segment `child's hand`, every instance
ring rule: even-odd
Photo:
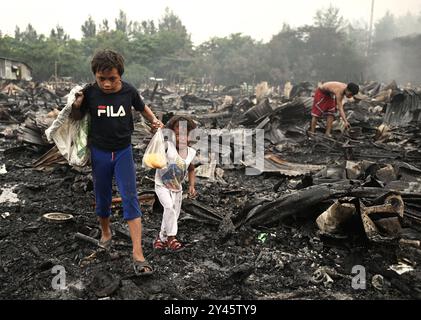
[[[84,98],[84,95],[82,91],[78,92],[75,95],[76,98],[72,106],[77,109],[80,109],[81,106]]]
[[[197,192],[194,187],[195,186],[189,186],[189,189],[188,194],[189,198],[195,198],[197,196]]]

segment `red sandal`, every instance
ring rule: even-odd
[[[168,243],[167,241],[163,242],[159,237],[160,236],[158,236],[153,243],[153,249],[159,250],[163,250],[167,248]]]
[[[184,250],[185,248],[185,246],[175,238],[171,239],[173,240],[168,241],[168,245],[167,245],[169,250],[173,252],[179,252]]]

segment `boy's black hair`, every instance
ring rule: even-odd
[[[187,122],[187,131],[189,132],[197,127],[195,122],[190,118],[188,116],[178,115],[179,116],[174,116],[167,122],[166,127],[167,128],[173,130],[174,130],[176,124],[180,122],[185,121]]]
[[[91,62],[91,69],[93,73],[99,72],[108,71],[114,68],[116,68],[120,76],[122,76],[124,72],[124,59],[122,55],[114,51],[110,50],[103,50],[96,52]]]
[[[352,95],[357,95],[359,92],[359,86],[356,84],[351,82],[351,83],[348,84],[347,89],[348,91],[352,93]]]

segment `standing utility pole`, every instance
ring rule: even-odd
[[[366,55],[368,56],[370,52],[372,43],[373,31],[373,26],[374,10],[375,0],[372,0],[371,12],[370,23],[369,29],[368,42],[367,52]]]

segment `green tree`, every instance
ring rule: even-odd
[[[65,33],[63,28],[61,26],[57,25],[56,28],[51,30],[50,35],[50,39],[55,40],[59,43],[65,43],[71,37]]]
[[[142,83],[146,82],[149,78],[149,77],[153,76],[153,72],[146,67],[142,64],[138,63],[129,63],[126,67],[126,71],[124,75],[125,79],[137,87],[140,87],[141,83]]]
[[[153,35],[157,33],[157,29],[153,20],[148,20],[150,21],[142,21],[141,26],[142,24],[143,31],[144,33],[149,35]]]
[[[158,30],[157,29],[153,20],[145,20],[141,22],[140,23],[136,21],[132,23],[131,35],[132,34],[134,35],[139,34],[148,35],[152,35],[156,34]]]
[[[195,77],[205,77],[215,83],[227,85],[245,82],[249,83],[267,80],[267,72],[269,67],[264,54],[266,50],[265,46],[261,43],[257,42],[248,36],[244,36],[239,33],[223,38],[213,38],[199,46],[197,50],[197,59],[194,64],[196,71]]]
[[[94,38],[96,35],[96,26],[95,22],[90,15],[88,18],[89,19],[85,21],[81,28],[83,35],[84,38]]]
[[[119,13],[119,17],[115,19],[116,31],[120,31],[123,33],[128,34],[130,30],[132,22],[128,22],[127,20],[127,16],[124,11],[120,10]]]
[[[170,10],[166,8],[164,16],[160,19],[157,32],[154,32],[154,29],[150,23],[151,28],[149,29],[151,37],[151,42],[154,49],[154,54],[151,67],[154,72],[155,76],[162,77],[166,74],[169,81],[181,81],[186,75],[186,68],[192,59],[193,54],[191,38],[187,31],[186,27],[182,23],[178,16],[176,15]]]
[[[312,64],[310,76],[309,78],[315,81],[330,81],[334,80],[345,81],[358,81],[363,68],[362,57],[362,53],[357,52],[355,43],[346,32],[347,25],[342,16],[341,17],[338,9],[331,6],[324,12],[320,10],[316,13],[314,21],[314,26],[306,26],[299,29],[306,44],[306,53]]]
[[[269,43],[267,44],[269,56],[268,61],[270,68],[270,80],[276,83],[281,83],[292,80],[293,81],[303,81],[310,74],[311,66],[311,62],[306,53],[306,48],[305,43],[301,37],[301,33],[297,30],[292,28],[288,25],[284,24],[281,32],[273,36]]]
[[[171,82],[192,79],[200,80],[204,78],[217,84],[256,83],[263,80],[268,80],[278,84],[285,81],[356,80],[366,64],[374,64],[365,56],[367,27],[349,24],[345,21],[337,8],[331,6],[326,10],[319,10],[315,15],[313,25],[294,28],[287,25],[266,44],[240,34],[233,34],[227,37],[212,38],[196,47],[193,46],[190,35],[180,18],[167,8],[159,21],[148,20],[140,21],[128,21],[126,14],[120,10],[113,29],[105,18],[97,27],[91,16],[81,26],[83,36],[81,40],[70,39],[61,27],[57,26],[47,37],[39,33],[29,24],[23,31],[16,27],[15,37],[0,36],[0,55],[11,57],[28,62],[33,67],[34,77],[38,80],[47,80],[54,72],[56,63],[59,76],[72,76],[75,80],[92,81],[89,63],[96,50],[105,48],[117,50],[122,53],[126,60],[126,78],[137,85],[151,76],[165,78]],[[419,58],[418,47],[414,41],[404,41],[405,51],[401,53],[403,59],[410,61],[411,54]],[[388,61],[398,53],[395,45],[381,47],[375,46],[374,54],[389,52],[384,61]],[[410,30],[414,24],[414,18],[409,14],[406,25],[402,22],[405,18],[399,18],[395,22],[399,30]],[[377,35],[381,34],[381,25],[377,25]],[[417,70],[415,62],[411,62],[411,69]]]
[[[103,19],[102,24],[100,26],[100,31],[102,32],[106,32],[110,31],[110,29],[108,19]]]
[[[18,41],[21,40],[22,34],[19,27],[17,25],[15,28],[15,34],[14,38]]]
[[[39,39],[38,35],[36,31],[31,24],[28,24],[24,32],[21,33],[21,35],[20,40],[28,42],[34,42],[38,40]]]
[[[337,31],[341,29],[345,26],[345,22],[344,18],[340,15],[340,11],[339,8],[334,7],[331,5],[328,7],[330,8],[318,10],[314,18],[314,25],[316,28],[331,29]]]
[[[188,33],[186,27],[182,23],[179,17],[172,12],[169,8],[166,8],[164,15],[159,22],[158,31],[156,34],[159,44],[161,52],[166,52],[170,55],[175,54],[182,52],[190,51],[192,44],[190,35]]]

